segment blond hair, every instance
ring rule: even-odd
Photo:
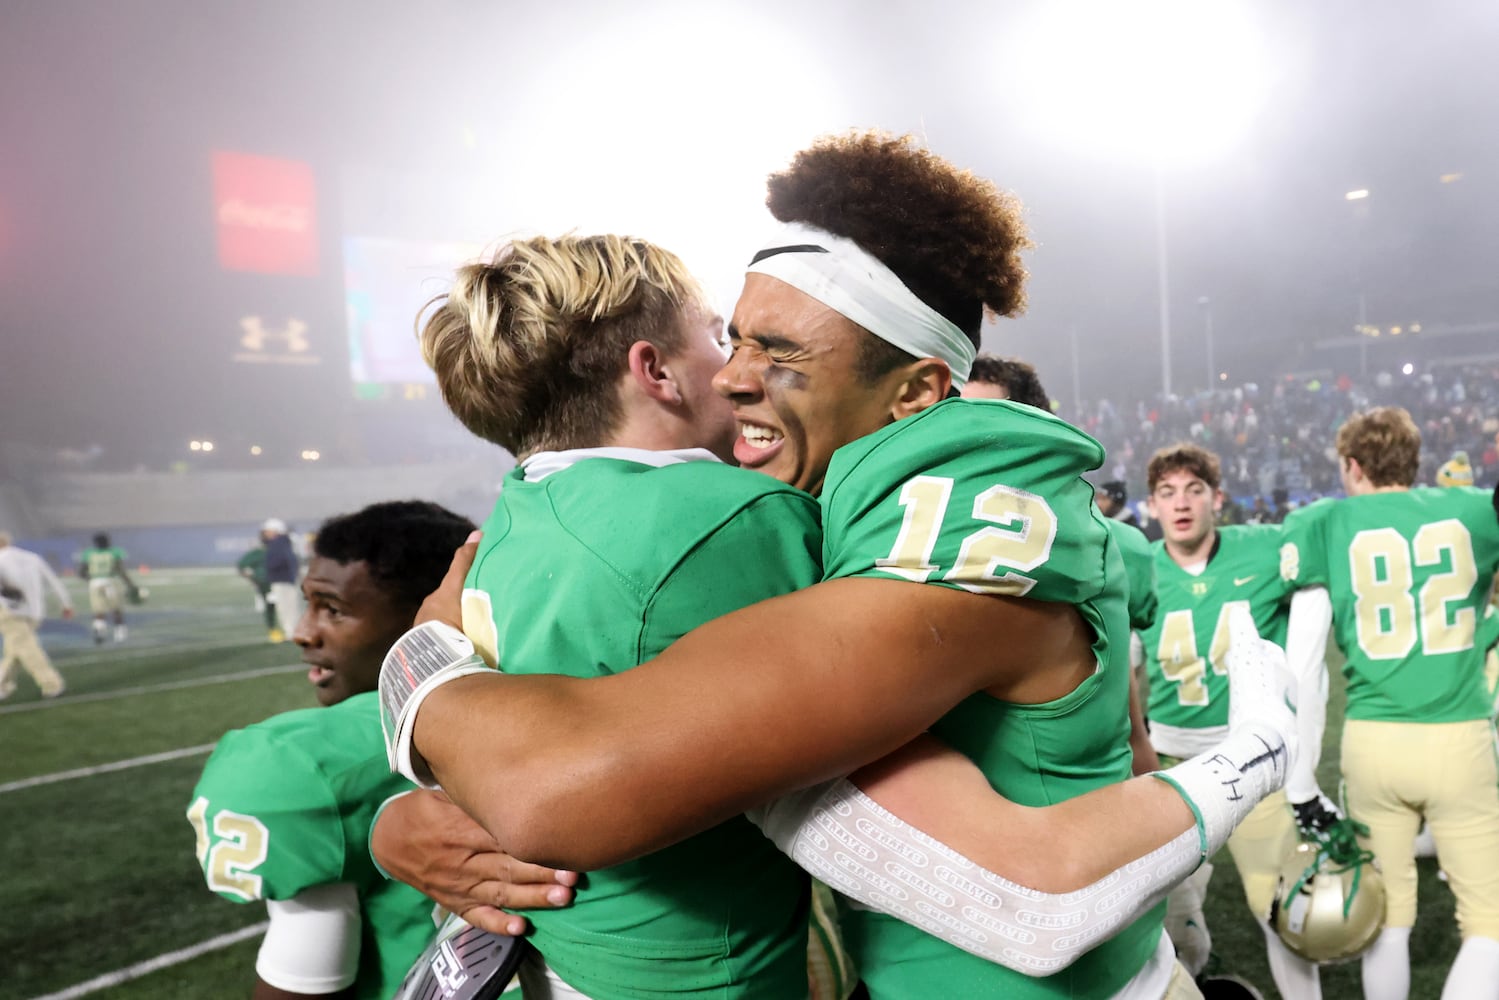
[[[613,235],[585,236],[516,239],[503,245],[490,261],[461,266],[451,292],[433,299],[419,337],[423,356],[435,372],[445,403],[470,431],[522,457],[537,451],[596,446],[621,418],[617,379],[626,370],[629,345],[643,339],[670,355],[685,343],[684,312],[690,305],[708,309],[705,292],[676,255],[643,240]]]
[[[1422,435],[1406,409],[1398,407],[1381,407],[1351,416],[1339,429],[1336,438],[1336,449],[1341,458],[1357,460],[1364,475],[1374,487],[1395,486],[1411,486],[1416,479]]]

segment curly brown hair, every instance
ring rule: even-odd
[[[1421,433],[1408,411],[1400,407],[1381,407],[1353,415],[1339,429],[1336,436],[1336,448],[1340,458],[1357,460],[1364,474],[1374,487],[1395,486],[1411,486],[1415,481],[1419,465]]]
[[[1018,199],[986,179],[956,167],[918,144],[915,138],[871,130],[822,137],[795,156],[789,168],[769,177],[767,207],[778,221],[808,223],[852,240],[891,269],[917,297],[964,331],[977,348],[986,311],[1008,317],[1024,311],[1026,273],[1019,255],[1031,246]],[[911,357],[876,340],[895,354],[897,365]]]
[[[1214,453],[1194,444],[1183,442],[1159,450],[1152,455],[1147,467],[1147,486],[1150,493],[1154,492],[1161,479],[1174,472],[1185,471],[1201,480],[1214,490],[1218,489],[1221,481],[1221,468],[1219,459]]]

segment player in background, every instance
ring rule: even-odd
[[[254,587],[256,594],[256,610],[264,614],[264,624],[269,634],[277,628],[275,604],[270,601],[270,585],[266,570],[266,532],[262,529],[257,535],[257,543],[245,552],[236,563],[236,571]]]
[[[1412,844],[1425,817],[1457,901],[1457,918],[1463,942],[1444,986],[1443,1000],[1499,996],[1499,776],[1496,772],[1490,698],[1484,686],[1476,630],[1499,560],[1499,536],[1490,493],[1469,488],[1412,488],[1419,462],[1421,434],[1405,409],[1388,407],[1355,414],[1337,431],[1336,444],[1346,499],[1322,500],[1293,513],[1286,521],[1279,572],[1293,586],[1328,590],[1337,642],[1346,655],[1347,703],[1341,759],[1349,817],[1368,827],[1366,843],[1381,867],[1387,895],[1385,928],[1362,960],[1363,987],[1368,1000],[1404,1000],[1409,991],[1409,939],[1416,915],[1417,879]],[[1301,626],[1302,605],[1293,608],[1289,655],[1318,630]]]
[[[95,644],[103,644],[110,633],[109,621],[113,621],[113,638],[115,642],[123,642],[128,635],[123,610],[125,592],[122,587],[134,590],[135,586],[124,566],[126,555],[122,548],[111,545],[108,533],[101,532],[94,535],[92,547],[85,550],[80,557],[80,576],[88,581],[89,601],[93,617],[92,628]]]
[[[644,669],[593,679],[465,673],[423,690],[422,710],[399,693],[389,705],[393,752],[406,768],[425,756],[449,791],[520,852],[593,859],[637,853],[897,747],[960,701],[963,709],[934,730],[981,762],[988,779],[1022,800],[1065,800],[1128,775],[1127,632],[1121,569],[1081,473],[1102,462],[1097,442],[1031,407],[993,407],[945,397],[966,374],[986,301],[1004,313],[1019,306],[1019,226],[1014,207],[987,185],[903,141],[865,135],[822,141],[772,182],[771,207],[789,225],[754,258],[730,333],[735,352],[715,382],[739,415],[736,460],[822,495],[826,582],[704,625]],[[876,996],[959,994],[1002,986],[1016,995],[1163,994],[1175,963],[1152,913],[1085,954],[1067,974],[1044,982],[1009,974],[905,925],[851,910],[863,934],[865,979]],[[857,233],[907,271],[904,283],[858,245],[818,223]],[[975,209],[984,233],[954,232],[955,200]],[[995,632],[1040,640],[1044,649],[994,643]],[[912,293],[913,284],[961,320],[950,320]],[[920,203],[933,211],[893,213],[887,201]],[[489,739],[486,716],[511,731],[503,741]],[[844,185],[868,194],[863,201],[833,194]],[[986,530],[972,521],[1011,524],[1011,532]],[[1011,448],[981,447],[998,436]]]
[[[1150,736],[1164,764],[1202,752],[1222,738],[1228,721],[1229,695],[1224,659],[1230,616],[1235,607],[1249,610],[1261,635],[1284,644],[1289,613],[1290,589],[1279,574],[1280,527],[1273,525],[1215,526],[1223,501],[1219,458],[1209,450],[1184,442],[1155,452],[1147,468],[1149,514],[1162,525],[1163,540],[1153,544],[1155,603],[1148,622],[1139,629],[1148,675]],[[1315,1000],[1321,996],[1317,966],[1291,952],[1269,923],[1282,864],[1298,840],[1297,822],[1284,794],[1278,791],[1261,802],[1229,839],[1227,846],[1241,877],[1246,901],[1264,936],[1270,968],[1278,990],[1286,1000]],[[1202,908],[1213,866],[1205,864],[1169,896],[1166,926],[1185,965],[1197,976],[1206,967],[1212,941]]]
[[[1051,399],[1033,366],[1023,361],[981,353],[976,357],[968,380],[961,390],[962,398],[1009,400],[1052,412]],[[1131,629],[1138,630],[1148,622],[1154,607],[1153,558],[1149,544],[1139,530],[1122,530],[1131,526],[1116,518],[1109,518],[1105,523],[1119,546],[1128,579],[1128,606]],[[1132,772],[1137,776],[1159,770],[1160,761],[1150,741],[1140,695],[1139,669],[1143,664],[1132,638],[1129,707],[1131,727]]]
[[[368,830],[381,801],[410,784],[388,770],[379,731],[376,679],[388,646],[408,627],[425,594],[439,583],[453,552],[473,531],[472,522],[435,504],[418,501],[378,503],[325,522],[302,584],[308,607],[294,630],[320,708],[290,711],[225,735],[204,767],[186,814],[197,834],[197,854],[209,889],[237,903],[264,901],[271,922],[256,962],[255,1000],[281,1000],[300,996],[389,998],[434,931],[431,902],[406,885],[384,879],[368,854]]]
[[[265,544],[265,572],[269,590],[269,599],[275,608],[275,622],[269,629],[268,638],[271,643],[285,642],[301,617],[301,595],[297,586],[300,564],[285,522],[278,518],[270,518],[263,524],[261,534]]]
[[[72,619],[74,612],[71,598],[47,562],[37,554],[14,545],[8,532],[0,531],[0,643],[4,643],[0,658],[0,701],[9,698],[17,688],[14,676],[17,666],[26,669],[36,682],[43,698],[59,697],[67,687],[37,638],[36,631],[46,613],[46,598],[43,588],[49,588],[57,598],[63,619]]]

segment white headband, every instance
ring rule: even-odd
[[[977,351],[970,339],[954,324],[916,297],[888,267],[850,240],[802,222],[785,224],[749,264],[748,271],[775,277],[819,301],[886,342],[918,358],[934,357],[945,361],[951,370],[953,387],[961,389],[967,380]]]

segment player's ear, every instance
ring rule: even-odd
[[[633,343],[628,350],[628,379],[641,392],[649,398],[658,402],[681,404],[683,396],[674,374],[669,371],[664,353],[655,344],[642,340]]]
[[[895,420],[916,414],[947,398],[952,386],[951,370],[945,362],[935,358],[923,358],[901,369],[895,398],[890,409]]]

